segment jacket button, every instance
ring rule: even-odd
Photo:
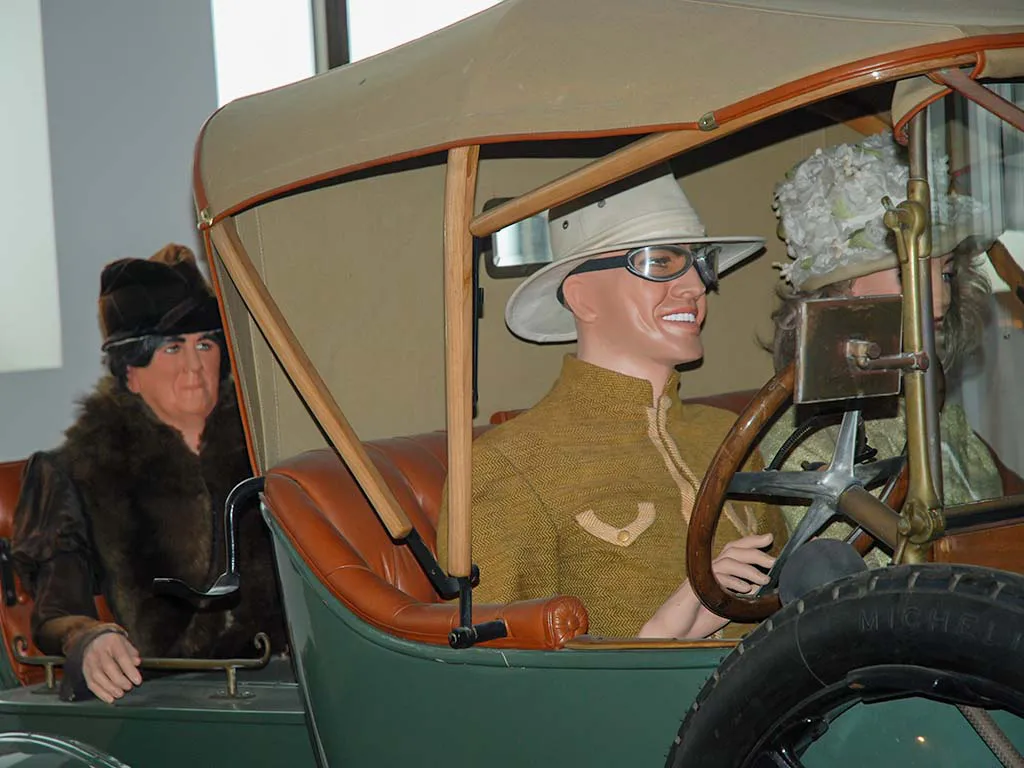
[[[617,538],[619,542],[623,544],[628,543],[631,537],[630,532],[623,530],[618,532]]]

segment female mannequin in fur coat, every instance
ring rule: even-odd
[[[224,657],[252,655],[255,632],[268,632],[274,651],[283,651],[285,636],[268,535],[255,509],[240,515],[238,550],[243,570],[240,593],[198,606],[151,591],[154,577],[171,577],[202,585],[223,569],[215,524],[232,487],[252,475],[223,343],[219,310],[188,249],[169,245],[149,260],[125,259],[106,266],[101,279],[100,316],[109,373],[82,402],[80,414],[59,450],[35,454],[28,465],[15,518],[14,557],[20,577],[35,597],[32,626],[34,640],[42,651],[68,656],[62,697],[79,699],[88,690],[105,701],[113,701],[142,681],[138,667],[141,656]],[[100,622],[93,603],[96,590],[104,595],[117,623]]]

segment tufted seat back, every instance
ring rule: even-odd
[[[19,497],[22,476],[26,460],[0,463],[0,568],[3,574],[3,590],[0,594],[0,626],[3,636],[4,651],[15,674],[24,685],[43,681],[43,668],[24,665],[17,662],[13,654],[13,641],[15,637],[22,636],[31,643],[31,625],[32,600],[22,587],[19,580],[14,576],[13,565],[10,556],[10,544],[13,534],[14,511]],[[39,654],[38,650],[31,644],[30,653]]]
[[[363,620],[388,633],[423,643],[446,645],[449,631],[458,625],[458,602],[442,602],[408,549],[392,541],[350,473],[333,451],[321,449],[294,456],[271,469],[266,478],[265,497],[268,509],[312,572],[345,606]],[[441,432],[369,442],[367,451],[424,542],[436,554],[436,524],[446,472],[446,435]],[[559,596],[501,605],[474,604],[474,622],[505,619],[509,636],[490,645],[505,647],[554,649],[587,630],[587,614],[581,602],[575,597]]]
[[[14,511],[19,497],[23,473],[27,460],[0,463],[0,571],[3,575],[3,590],[0,594],[0,632],[2,636],[4,651],[16,676],[21,683],[28,685],[44,680],[44,671],[42,667],[25,665],[17,662],[14,656],[14,639],[21,635],[28,643],[27,655],[42,655],[31,640],[31,616],[33,608],[33,600],[14,573],[10,550],[14,527]],[[104,621],[114,621],[103,596],[96,596],[97,615]]]

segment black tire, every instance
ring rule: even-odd
[[[947,702],[999,707],[1024,716],[1024,576],[972,566],[927,564],[879,569],[834,582],[783,608],[743,640],[709,679],[686,715],[666,763],[671,768],[746,766],[763,753],[777,750],[780,740],[797,739],[802,719],[835,701],[883,696],[887,687],[891,698],[916,694]]]

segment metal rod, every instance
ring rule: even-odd
[[[261,655],[255,658],[207,659],[152,657],[142,657],[139,668],[180,671],[210,671],[223,670],[227,678],[227,692],[230,697],[237,697],[237,669],[260,669],[268,665],[271,655],[271,646],[269,638],[265,633],[259,632],[254,637],[254,644]],[[55,668],[64,666],[65,658],[61,656],[28,655],[29,645],[27,640],[19,635],[13,639],[13,656],[16,661],[27,666],[42,666],[45,671],[47,689],[55,689]]]
[[[921,316],[918,300],[919,286],[917,274],[921,266],[917,257],[917,235],[924,224],[922,207],[912,198],[886,214],[887,223],[891,223],[896,234],[904,293],[903,312],[903,352],[918,355],[922,353]],[[908,452],[910,468],[910,486],[908,492],[908,504],[920,503],[930,507],[937,505],[937,499],[932,482],[926,430],[924,381],[922,372],[909,370],[904,375]]]
[[[1024,494],[987,500],[946,508],[945,513],[945,530],[946,534],[960,533],[969,529],[996,526],[1009,521],[1024,522]]]
[[[899,538],[899,529],[900,515],[863,488],[859,486],[851,486],[838,499],[838,509],[878,540],[895,549]]]
[[[918,237],[917,304],[920,310],[920,327],[921,349],[931,363],[922,372],[928,456],[934,489],[939,505],[943,500],[943,488],[939,415],[941,404],[939,394],[939,382],[942,372],[936,348],[934,318],[934,299],[931,279],[932,267],[930,259],[932,249],[930,220],[931,216],[931,201],[928,177],[927,112],[921,111],[909,123],[910,177],[908,184],[908,196],[916,196],[927,213],[924,229]]]
[[[943,84],[960,93],[968,99],[1019,130],[1024,131],[1024,110],[978,83],[959,69],[948,68],[931,73],[928,77],[937,82]]]
[[[887,198],[883,201],[888,207],[883,220],[895,235],[903,289],[903,352],[923,357],[926,330],[934,331],[930,306],[925,301],[931,290],[929,261],[930,195],[927,180],[913,176],[913,171],[923,175],[926,114],[920,113],[911,118],[910,127],[912,173],[907,185],[908,199],[895,208]],[[930,402],[925,378],[928,371],[910,369],[903,377],[905,399],[909,472],[909,488],[899,531],[900,539],[895,549],[894,561],[923,562],[928,554],[928,542],[942,533],[943,521],[934,470],[939,467],[932,440],[937,439],[937,418],[929,416],[929,411],[937,411],[937,403],[933,396]]]

